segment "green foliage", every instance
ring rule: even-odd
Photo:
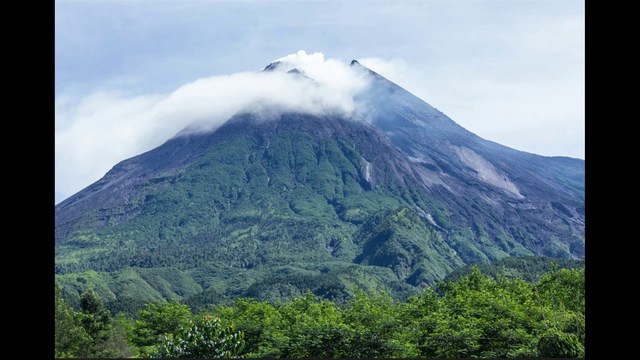
[[[89,289],[82,294],[80,298],[80,312],[79,314],[80,322],[92,341],[88,351],[87,356],[108,357],[113,357],[118,355],[118,349],[114,348],[114,343],[121,342],[121,333],[119,329],[114,332],[111,315],[105,306],[102,299],[93,289]]]
[[[100,357],[121,358],[126,358],[134,356],[135,346],[130,342],[132,330],[133,321],[122,314],[120,314],[112,319],[112,326],[108,337],[98,345],[98,349],[97,353]]]
[[[325,300],[321,300],[308,291],[305,296],[296,298],[279,309],[282,315],[288,341],[281,356],[289,358],[325,357],[344,357],[344,352],[348,344],[344,340],[344,335],[348,328],[342,323],[339,309],[335,303]]]
[[[78,315],[67,305],[60,292],[60,289],[56,284],[55,291],[55,357],[59,358],[78,357],[86,354],[91,343],[91,339],[81,324]]]
[[[262,358],[263,357],[281,357],[283,353],[283,349],[289,340],[285,327],[283,315],[278,308],[269,303],[250,299],[241,298],[236,300],[233,306],[222,306],[217,308],[214,313],[224,321],[235,324],[237,330],[244,334],[245,346],[245,356]]]
[[[135,321],[132,331],[132,343],[136,345],[140,350],[141,354],[151,354],[157,351],[157,346],[161,337],[176,333],[181,329],[186,327],[190,324],[192,316],[191,311],[188,306],[174,300],[169,303],[163,304],[147,304],[145,309],[139,311],[138,315],[139,319]]]
[[[120,314],[114,320],[104,305],[100,296],[91,289],[84,292],[79,301],[80,311],[76,312],[68,306],[62,297],[60,289],[56,284],[55,337],[55,357],[129,357],[133,355],[134,350],[129,341],[131,320]]]
[[[80,303],[81,317],[81,322],[88,335],[95,341],[106,340],[107,337],[111,328],[111,317],[102,300],[92,289],[90,289],[81,295]]]
[[[574,334],[559,332],[552,332],[546,333],[538,340],[538,352],[541,357],[552,358],[573,358],[584,357],[584,346],[576,335]]]
[[[56,289],[56,355],[63,357],[127,357],[131,356],[182,357],[310,358],[376,358],[411,357],[478,358],[568,357],[584,356],[584,268],[551,270],[532,283],[499,274],[495,277],[484,274],[477,267],[455,281],[443,282],[403,301],[397,301],[385,292],[355,290],[353,296],[344,302],[336,302],[323,299],[309,291],[288,301],[272,303],[253,299],[240,298],[227,305],[219,304],[210,308],[201,316],[194,318],[189,307],[175,300],[168,303],[147,304],[134,321],[123,313],[111,318],[98,294],[90,290],[81,295],[81,312],[74,312],[62,298],[60,288]]]
[[[204,316],[202,319],[188,327],[178,329],[175,333],[164,336],[158,351],[155,357],[162,358],[227,358],[236,357],[241,354],[244,343],[243,337],[243,333],[235,331],[232,326],[222,326],[219,319],[208,316]]]
[[[476,268],[482,273],[490,276],[496,279],[501,276],[512,278],[521,278],[526,281],[532,282],[538,280],[540,276],[552,270],[566,268],[570,269],[584,267],[584,261],[580,260],[557,259],[539,256],[514,256],[512,257],[506,257],[494,262],[487,264],[474,264],[466,265],[449,273],[443,280],[446,281],[452,281],[457,280],[469,274]]]
[[[454,281],[440,284],[438,288],[442,296],[430,289],[419,296],[409,299],[402,308],[403,323],[414,335],[413,340],[417,345],[421,357],[485,357],[494,358],[533,357],[538,355],[540,338],[551,329],[575,336],[580,344],[584,343],[584,304],[580,307],[570,309],[563,305],[565,294],[575,294],[576,303],[580,304],[580,299],[584,299],[580,277],[584,281],[584,272],[580,270],[566,270],[554,271],[542,276],[539,282],[531,284],[519,279],[501,277],[495,278],[482,274],[478,268],[473,268],[470,273]],[[554,297],[548,294],[560,295]]]
[[[562,269],[557,271],[553,271],[543,275],[537,283],[537,290],[541,298],[551,303],[556,307],[560,307],[575,312],[584,312],[585,304],[585,295],[584,268],[578,269]]]
[[[388,294],[379,294],[369,295],[363,292],[357,292],[352,301],[347,304],[343,311],[344,320],[349,326],[348,351],[345,355],[349,357],[359,358],[386,357],[410,357],[416,355],[415,347],[402,339],[399,324],[400,319],[397,318],[398,306]]]
[[[433,339],[437,343],[434,347],[438,349],[434,355],[439,356],[447,356],[468,357],[472,355],[479,355],[485,357],[499,357],[530,356],[534,354],[533,344],[534,336],[526,330],[535,326],[535,322],[525,314],[530,310],[526,301],[532,297],[529,284],[519,280],[506,280],[497,281],[475,270],[456,282],[443,286],[445,292],[442,310],[438,312],[437,320],[441,320],[435,328]]]
[[[433,284],[437,280],[442,278],[456,267],[463,264],[446,243],[442,236],[416,214],[407,207],[403,206],[395,210],[391,210],[380,213],[370,219],[358,236],[363,242],[363,251],[354,261],[358,263],[387,267],[391,268],[398,277],[407,279],[410,284],[415,285]]]

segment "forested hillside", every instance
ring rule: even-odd
[[[109,313],[100,297],[92,289],[83,293],[76,311],[67,303],[56,288],[56,357],[278,357],[340,357],[344,358],[437,357],[455,358],[466,357],[492,358],[501,357],[584,357],[585,315],[584,268],[556,269],[542,275],[534,282],[526,282],[520,278],[484,275],[477,267],[456,280],[443,282],[403,301],[394,300],[386,293],[370,294],[358,291],[353,298],[343,303],[324,300],[310,293],[287,301],[270,302],[241,298],[229,305],[213,304],[205,310],[195,312],[187,305],[178,301],[151,303],[132,316]]]

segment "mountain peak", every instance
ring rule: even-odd
[[[276,72],[295,73],[302,74],[302,72],[293,64],[288,63],[280,61],[274,61],[266,66],[262,71],[263,72]]]
[[[323,53],[317,52],[310,54],[303,50],[300,50],[294,54],[291,54],[273,61],[262,70],[265,71],[274,71],[274,70],[286,72],[296,68],[300,71],[304,72],[305,68],[310,65],[314,65],[324,63],[325,59]]]
[[[282,64],[280,61],[274,61],[267,65],[262,71],[265,72],[269,72],[274,71],[279,68]]]
[[[192,289],[179,296],[215,296],[215,300],[260,294],[256,289],[270,289],[280,283],[273,296],[287,296],[312,287],[320,295],[340,294],[352,284],[343,282],[344,270],[354,275],[354,283],[365,283],[400,296],[437,281],[464,264],[493,261],[507,256],[540,255],[562,258],[584,258],[584,161],[523,153],[480,138],[410,92],[352,59],[349,64],[302,51],[271,62],[263,71],[313,78],[320,86],[301,87],[302,91],[286,93],[293,98],[302,100],[305,90],[323,89],[315,99],[321,102],[336,94],[335,87],[322,85],[342,76],[341,84],[367,79],[349,95],[364,108],[364,113],[284,111],[266,104],[255,111],[234,114],[216,130],[176,136],[159,147],[118,164],[100,180],[55,207],[56,277],[68,279],[69,289],[75,289],[82,270],[101,271],[106,278],[131,268],[142,269],[137,281],[161,296],[167,287],[158,281],[160,274],[174,289]],[[121,282],[109,288],[117,296],[123,296]]]

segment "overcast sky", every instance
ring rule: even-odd
[[[355,59],[412,92],[479,136],[521,150],[544,155],[557,155],[584,158],[584,1],[561,0],[461,1],[194,1],[146,0],[134,1],[56,1],[55,21],[56,159],[56,203],[96,181],[118,162],[159,145],[170,136],[171,126],[160,132],[154,119],[159,103],[166,108],[186,84],[201,84],[206,79],[261,69],[275,59],[304,50],[309,53],[322,52],[325,58],[346,61]],[[208,81],[210,87],[220,82]]]

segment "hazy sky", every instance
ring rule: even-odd
[[[347,62],[355,59],[409,90],[479,136],[517,149],[544,155],[559,155],[584,158],[584,1],[513,0],[509,1],[199,1],[191,0],[73,1],[56,1],[55,47],[56,131],[56,203],[94,182],[119,161],[151,149],[165,141],[181,123],[165,126],[157,120],[161,115],[170,122],[185,105],[178,100],[197,90],[213,91],[248,72],[259,70],[275,59],[304,50],[309,53],[322,52],[326,58]]]

